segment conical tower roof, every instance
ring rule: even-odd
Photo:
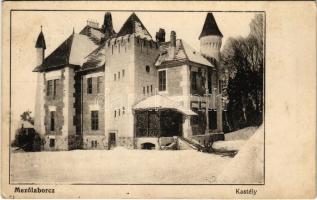
[[[106,38],[113,36],[115,33],[114,29],[113,28],[112,16],[110,12],[106,12],[104,16],[104,22],[102,26],[102,30],[103,32],[106,36]]]
[[[150,34],[135,13],[132,13],[128,19],[126,21],[120,30],[117,35],[117,37],[123,36],[128,34],[132,34],[134,33],[138,36],[149,39],[153,39],[152,38]]]
[[[212,35],[221,36],[221,37],[223,36],[220,30],[219,29],[214,17],[212,13],[208,13],[206,17],[204,25],[201,33],[199,37],[199,39],[204,36]]]
[[[41,48],[46,49],[46,47],[44,35],[42,31],[42,29],[37,39],[35,46],[35,48]]]

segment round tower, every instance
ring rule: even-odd
[[[41,27],[41,31],[38,37],[35,45],[36,51],[36,66],[37,66],[41,65],[44,59],[46,46],[45,41],[44,35],[42,31],[42,25]]]
[[[214,59],[218,62],[219,62],[220,56],[220,50],[222,43],[222,38],[223,36],[221,32],[218,27],[214,17],[212,13],[208,13],[206,17],[204,25],[201,33],[199,37],[200,43],[200,50],[201,54],[212,60],[214,60]]]
[[[36,95],[35,100],[34,121],[34,127],[36,131],[40,134],[45,134],[44,118],[44,74],[39,71],[37,73],[37,78]],[[38,37],[35,45],[36,51],[36,67],[38,67],[42,64],[44,59],[46,46],[45,41],[45,39],[42,30],[42,25],[41,27],[41,31]]]

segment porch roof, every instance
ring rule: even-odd
[[[172,100],[165,96],[159,95],[155,95],[147,98],[134,105],[133,109],[135,110],[146,109],[171,109],[176,110],[186,115],[197,115],[196,113],[189,109],[187,109],[181,105],[177,102]]]

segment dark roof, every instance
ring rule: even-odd
[[[132,13],[128,19],[126,21],[120,30],[117,34],[116,36],[118,37],[128,35],[126,34],[131,34],[135,33],[140,36],[143,37],[148,37],[148,39],[150,39],[152,38],[150,34],[135,13]]]
[[[160,50],[161,52],[155,63],[155,66],[161,66],[170,63],[179,63],[184,61],[188,61],[199,64],[211,67],[215,67],[197,51],[194,49],[184,41],[180,39],[177,39],[176,42],[175,52],[175,56],[170,58],[169,54],[170,48],[170,40],[169,42],[161,43]]]
[[[74,34],[72,34],[59,46],[47,57],[46,57],[41,65],[35,68],[34,71],[39,71],[46,70],[59,66],[64,65],[69,63],[69,58],[72,45],[73,39]]]
[[[101,29],[103,32],[105,36],[105,40],[106,40],[116,34],[116,33],[113,28],[112,16],[110,12],[106,12],[104,16],[104,21]]]
[[[46,49],[45,39],[42,31],[41,31],[37,39],[35,47],[38,48],[42,48]]]
[[[218,27],[214,17],[212,13],[208,13],[206,17],[204,25],[201,33],[199,37],[199,39],[204,36],[212,35],[221,36],[221,37],[223,36],[221,32]]]
[[[95,28],[88,25],[87,25],[78,33],[80,34],[88,36],[94,43],[98,45],[99,44],[102,42],[104,35],[103,31],[99,28]]]
[[[89,69],[99,67],[104,65],[105,63],[105,42],[102,44],[86,57],[86,62],[83,63],[82,68],[83,69]]]

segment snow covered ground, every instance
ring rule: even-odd
[[[112,150],[79,150],[59,152],[12,153],[12,181],[20,183],[91,183],[106,184],[110,183],[133,184],[185,184],[204,183],[209,184],[215,182],[217,176],[223,168],[232,158],[216,155],[198,152],[193,150],[165,151],[153,150],[130,150],[119,148]]]
[[[253,159],[263,152],[259,146],[264,144],[260,132],[254,142],[248,141],[244,144],[241,151],[243,155],[239,156],[240,152],[233,158],[219,155],[204,153],[193,150],[164,151],[162,150],[130,150],[120,147],[113,150],[82,150],[51,152],[34,152],[30,153],[22,152],[16,152],[11,154],[11,181],[14,183],[40,183],[44,184],[73,183],[90,184],[88,183],[101,184],[200,184],[231,183],[232,172],[239,173],[243,172],[248,175],[248,170],[243,169],[246,163],[255,165],[252,170],[260,173],[263,167],[263,161],[258,159]],[[246,179],[242,176],[234,179],[234,182],[245,183]],[[256,182],[262,181],[261,176],[259,180],[252,180]],[[239,167],[239,170],[233,170],[234,167]],[[260,149],[254,152],[254,144],[256,149]]]
[[[221,173],[217,180],[218,183],[247,184],[264,184],[264,127],[260,126],[250,138],[245,143],[239,150],[238,154],[230,161],[228,165],[226,165],[224,169]]]

